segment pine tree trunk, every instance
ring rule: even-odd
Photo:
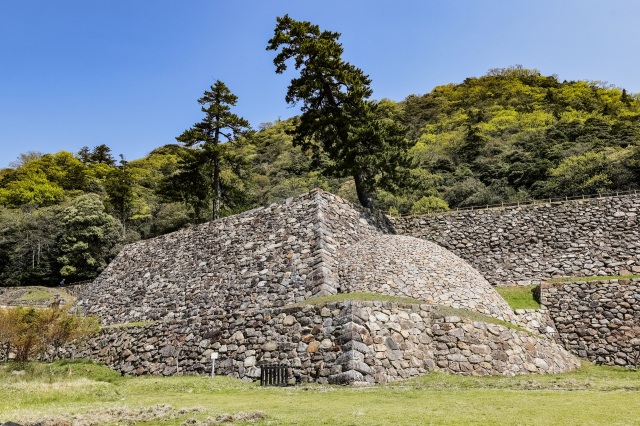
[[[214,161],[214,196],[213,211],[212,220],[217,220],[219,217],[220,203],[221,195],[220,172],[220,162],[217,157]]]
[[[354,174],[354,179],[356,190],[357,196],[360,203],[363,207],[370,209],[374,208],[373,204],[373,200],[371,194],[366,190],[363,177],[359,174]]]

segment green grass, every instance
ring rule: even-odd
[[[0,305],[32,306],[41,307],[49,306],[54,300],[56,295],[65,300],[64,309],[68,308],[75,302],[76,298],[66,292],[61,288],[53,288],[38,286],[25,287],[6,288],[4,293],[0,298]]]
[[[330,303],[348,301],[346,300],[365,301],[374,301],[389,302],[401,304],[424,304],[425,302],[418,299],[407,297],[391,296],[379,293],[367,292],[356,292],[352,293],[342,293],[325,296],[313,297],[298,303],[286,306],[284,307],[298,307],[306,305],[324,305]]]
[[[18,363],[10,362],[0,364],[0,382],[7,383],[30,382],[42,382],[46,383],[63,382],[81,378],[96,382],[116,383],[123,379],[120,374],[101,365],[97,364],[90,360],[81,359],[83,360],[62,360],[51,363],[38,363],[34,362],[26,363]]]
[[[587,390],[595,392],[625,391],[634,392],[640,391],[640,372],[633,371],[625,368],[605,366],[597,366],[587,361],[583,361],[580,369],[569,373],[559,374],[526,375],[510,376],[470,377],[439,373],[433,373],[421,377],[393,383],[389,385],[393,387],[404,386],[423,389],[493,389],[516,390],[555,390],[560,391]]]
[[[626,280],[636,278],[640,278],[640,274],[634,274],[630,275],[602,276],[591,276],[569,277],[559,277],[550,279],[545,281],[547,283],[553,283],[576,282],[587,282],[596,281],[619,280]]]
[[[109,325],[101,326],[102,329],[112,329],[123,328],[138,327],[142,327],[156,323],[158,321],[140,321],[138,322],[132,322],[117,324],[113,324]]]
[[[505,299],[512,309],[540,309],[540,304],[534,299],[532,291],[537,285],[531,285],[529,286],[519,286],[499,287],[495,287],[496,291]]]
[[[122,378],[97,364],[79,363],[30,364],[24,375],[14,375],[8,365],[0,366],[0,421],[88,416],[98,418],[112,412],[145,413],[154,418],[137,424],[154,425],[182,425],[188,418],[203,422],[208,418],[214,418],[224,413],[263,412],[266,417],[254,424],[265,425],[587,425],[620,425],[637,424],[640,407],[640,373],[618,368],[587,365],[577,372],[555,375],[534,375],[510,377],[465,377],[433,373],[420,378],[367,388],[310,385],[282,388],[262,388],[254,383],[245,383],[231,378],[198,376]],[[106,424],[124,424],[113,419]]]
[[[33,288],[35,289],[28,290],[25,294],[15,300],[18,302],[41,301],[49,300],[53,298],[53,294],[49,291],[43,289],[37,288]]]

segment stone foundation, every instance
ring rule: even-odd
[[[520,285],[537,284],[545,279],[557,276],[571,276],[618,275],[622,269],[640,274],[640,194],[623,196],[550,203],[493,209],[452,212],[430,216],[392,219],[396,233],[422,238],[436,243],[466,260],[475,268],[493,285]]]
[[[182,373],[208,374],[211,367],[210,353],[219,352],[216,373],[253,381],[259,377],[261,364],[284,363],[302,375],[303,380],[324,383],[351,384],[358,382],[373,384],[419,376],[434,371],[471,375],[504,375],[563,372],[578,368],[579,362],[551,339],[511,327],[466,318],[461,311],[442,313],[441,308],[433,305],[402,305],[386,302],[362,302],[346,301],[317,306],[311,305],[271,310],[230,313],[220,311],[208,319],[203,318],[198,322],[160,322],[143,327],[106,329],[84,347],[74,350],[75,357],[87,357],[129,374],[173,375],[179,368]]]

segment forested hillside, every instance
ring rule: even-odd
[[[411,95],[401,102],[382,100],[375,105],[379,118],[404,129],[413,162],[408,178],[396,184],[396,194],[379,190],[373,195],[376,208],[395,214],[417,214],[459,207],[638,188],[640,184],[640,96],[603,83],[582,81],[568,82],[520,67],[492,70],[485,76],[439,87],[424,95]],[[186,143],[183,136],[177,143],[156,148],[146,157],[132,161],[116,160],[107,146],[85,147],[79,152],[25,153],[8,168],[0,170],[0,286],[58,283],[63,277],[70,282],[94,278],[125,243],[148,238],[211,219],[214,206],[209,188],[213,173],[203,148]],[[233,214],[320,187],[357,202],[353,180],[322,175],[319,164],[326,160],[322,152],[309,153],[293,146],[291,133],[300,120],[296,118],[259,125],[260,129],[241,132],[218,148],[221,193],[220,216]]]

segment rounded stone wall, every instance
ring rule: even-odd
[[[345,249],[340,253],[341,265],[339,272],[342,292],[357,292],[368,291],[397,296],[407,296],[422,300],[430,304],[438,304],[475,311],[508,321],[517,322],[512,309],[481,274],[465,261],[451,252],[433,243],[413,237],[394,235],[378,235],[363,240]]]

